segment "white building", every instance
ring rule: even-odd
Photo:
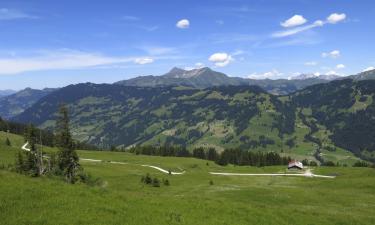
[[[294,161],[290,161],[288,165],[288,169],[303,169],[303,165],[302,162],[296,161],[298,160],[292,160]]]

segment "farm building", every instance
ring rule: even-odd
[[[303,169],[303,165],[302,162],[296,161],[298,160],[292,160],[294,161],[290,161],[288,165],[288,169]]]

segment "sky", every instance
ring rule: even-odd
[[[162,75],[174,67],[192,69],[206,66],[231,76],[260,79],[266,78],[275,79],[292,77],[302,73],[320,74],[351,75],[375,67],[375,0],[226,0],[184,1],[180,0],[94,1],[77,0],[73,1],[27,0],[0,0],[0,89],[12,89],[58,87],[84,82],[109,83],[142,75]]]

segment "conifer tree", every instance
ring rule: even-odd
[[[5,144],[8,146],[11,146],[11,143],[8,137],[7,136]]]
[[[59,147],[58,162],[58,166],[61,171],[69,183],[75,183],[78,170],[80,166],[79,163],[79,158],[74,148],[74,143],[70,132],[69,121],[68,110],[65,105],[61,105],[59,112],[59,117],[56,123],[57,137],[57,141],[56,145]]]

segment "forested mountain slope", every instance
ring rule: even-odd
[[[226,86],[198,89],[183,87],[137,87],[103,84],[99,85],[90,83],[73,85],[58,90],[43,98],[15,119],[24,123],[32,122],[44,128],[53,129],[55,116],[60,103],[67,103],[71,111],[72,123],[75,138],[97,145],[125,147],[137,144],[149,145],[181,145],[189,147],[214,147],[219,150],[234,147],[257,150],[272,150],[322,160],[339,155],[344,162],[352,157],[346,150],[350,150],[358,156],[370,158],[374,158],[375,142],[375,115],[373,97],[375,90],[375,81],[354,81],[350,79],[315,85],[287,96],[274,96],[255,86]]]
[[[48,88],[41,90],[27,88],[23,90],[22,90],[10,95],[0,98],[0,117],[6,118],[9,119],[21,113],[27,108],[28,108],[38,101],[41,98],[47,95],[55,90],[55,89]]]

